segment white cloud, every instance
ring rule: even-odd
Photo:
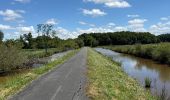
[[[58,27],[55,29],[58,34],[56,35],[59,37],[63,39],[74,38],[76,38],[80,35],[84,33],[104,33],[111,32],[122,31],[126,31],[129,29],[125,26],[115,26],[115,24],[113,23],[108,23],[107,25],[98,27],[93,27],[85,29],[78,28],[74,31],[70,31],[64,28],[60,27]],[[88,24],[85,22],[82,23],[80,20],[81,24]],[[108,27],[108,25],[110,25],[113,27]]]
[[[122,8],[131,7],[131,6],[128,2],[124,1],[115,1],[111,2],[105,3],[106,6],[113,8]]]
[[[16,11],[10,9],[8,9],[4,11],[0,10],[0,15],[4,16],[4,20],[7,21],[15,21],[21,18],[23,18],[21,14],[20,15],[21,11],[22,10],[18,11],[20,12]],[[22,12],[23,14],[23,11]]]
[[[111,26],[115,26],[117,24],[113,23],[110,23],[107,25]]]
[[[117,26],[113,24],[115,23],[110,23],[102,27],[96,27],[85,29],[77,29],[77,31],[76,32],[80,34],[87,33],[103,33],[110,32],[125,31],[143,32],[147,32],[147,31],[152,33],[153,34],[157,35],[161,34],[170,33],[170,21],[162,22],[160,22],[154,25],[152,25],[148,28],[144,28],[144,25],[147,20],[148,19],[134,19],[129,21],[128,20],[128,25],[124,26]],[[109,24],[114,26],[110,27],[109,27]]]
[[[117,26],[115,27],[97,27],[86,29],[77,29],[77,33],[83,34],[84,33],[105,33],[110,32],[123,31],[127,31],[127,28],[122,26]]]
[[[134,19],[127,22],[129,23],[128,28],[131,30],[129,31],[142,32],[146,31],[145,27],[144,29],[144,23],[148,20],[146,19]]]
[[[166,21],[170,19],[166,17],[161,17],[163,18],[159,18],[163,21]]]
[[[108,26],[109,27],[113,27],[117,24],[113,23],[108,23],[107,27]]]
[[[83,29],[79,29],[81,28],[77,29],[77,32],[81,34],[86,33],[95,33],[108,32],[109,30],[105,28],[99,27],[97,28],[96,26],[95,28]]]
[[[89,24],[89,26],[93,27],[97,26],[94,24]]]
[[[21,23],[25,23],[25,20],[19,20],[16,22]]]
[[[78,37],[79,33],[75,32],[70,32],[70,31],[66,29],[61,27],[58,27],[55,29],[58,34],[57,35],[59,38],[63,39],[74,38]]]
[[[52,18],[50,20],[49,18],[46,22],[46,24],[49,24],[54,25],[58,24],[56,20],[57,19]]]
[[[136,14],[134,15],[127,15],[127,17],[131,18],[135,18],[140,16]]]
[[[16,12],[20,13],[24,13],[22,14],[26,13],[25,10],[16,10]]]
[[[28,3],[32,1],[30,0],[13,0],[16,2],[23,3]]]
[[[7,30],[14,29],[14,28],[8,25],[6,25],[0,24],[0,30]]]
[[[113,8],[124,8],[131,7],[131,6],[127,1],[123,0],[83,0],[86,2],[93,2],[97,4],[103,4],[108,7]]]
[[[149,29],[147,30],[150,32],[157,35],[162,34],[170,33],[170,21],[166,22],[163,22],[165,23],[160,22],[154,25],[151,25]]]
[[[82,21],[77,22],[81,25],[86,25],[92,27],[96,27],[94,26],[96,25],[92,24]]]
[[[61,27],[58,27],[55,29],[58,34],[56,35],[62,39],[75,38],[76,38],[80,35],[84,33],[102,33],[111,32],[115,32],[115,28],[111,29],[113,28],[110,28],[106,27],[108,28],[100,27],[96,27],[85,29],[83,29],[77,28],[76,31],[70,31],[66,29]],[[118,30],[124,30],[126,29],[122,29],[124,28],[122,27],[123,28]]]
[[[142,24],[148,20],[146,19],[134,19],[127,22],[130,24]]]
[[[30,26],[26,27],[17,27],[17,30],[21,33],[30,33],[28,32],[34,33],[35,31],[34,27],[33,26]]]
[[[93,17],[102,16],[106,15],[108,13],[104,13],[106,12],[99,10],[101,9],[94,9],[90,10],[86,9],[82,9],[82,13],[85,15],[89,15]]]
[[[120,26],[116,26],[114,29],[115,33],[117,31],[127,31],[128,30],[127,27]]]
[[[77,22],[82,25],[87,25],[87,23],[82,21]]]
[[[5,32],[4,37],[6,39],[15,39],[19,38],[20,34],[19,32],[12,32],[14,33],[9,32]]]

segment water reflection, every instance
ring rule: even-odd
[[[169,96],[170,96],[170,66],[157,63],[151,60],[139,58],[140,57],[136,57],[125,54],[121,54],[110,50],[100,48],[96,48],[97,51],[107,56],[112,57],[113,60],[121,63],[121,65],[124,71],[129,75],[134,78],[138,80],[141,85],[144,85],[144,80],[147,76],[148,77],[152,79],[152,86],[151,90],[153,94],[160,94],[161,91],[164,86],[165,86],[166,89]]]

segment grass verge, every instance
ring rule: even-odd
[[[64,63],[66,61],[78,52],[78,50],[74,50],[70,52],[66,55],[58,59],[57,60],[47,64],[39,68],[32,69],[28,70],[23,73],[13,75],[7,79],[7,81],[0,83],[0,100],[4,100],[7,99],[8,96],[12,95],[21,90],[33,80],[39,77],[43,74],[48,72],[57,66]]]
[[[116,63],[111,60],[111,59],[100,54],[91,49],[88,49],[88,78],[89,84],[87,87],[87,93],[89,97],[93,100],[155,100],[155,98],[147,91],[138,84],[137,81],[129,77],[128,76],[127,74],[123,72],[122,68]]]

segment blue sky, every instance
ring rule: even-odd
[[[98,32],[104,32],[127,31],[131,31],[142,32],[148,31],[156,35],[166,33],[170,33],[170,8],[169,3],[170,5],[170,0],[0,0],[0,28],[5,34],[5,39],[16,38],[25,33],[32,32],[33,36],[37,36],[36,29],[36,25],[41,23],[54,24],[59,37],[64,39],[69,38],[75,38],[79,35],[83,33]]]

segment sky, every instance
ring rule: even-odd
[[[150,32],[153,34],[157,35],[161,34],[170,33],[170,8],[169,3],[170,5],[170,0],[0,0],[0,30],[4,32],[4,39],[15,39],[22,35],[31,32],[35,38],[37,35],[36,28],[37,30],[37,24],[53,24],[55,29],[57,33],[57,36],[63,39],[71,38],[75,38],[79,35],[84,33],[99,32],[110,32],[123,31],[146,32]]]

